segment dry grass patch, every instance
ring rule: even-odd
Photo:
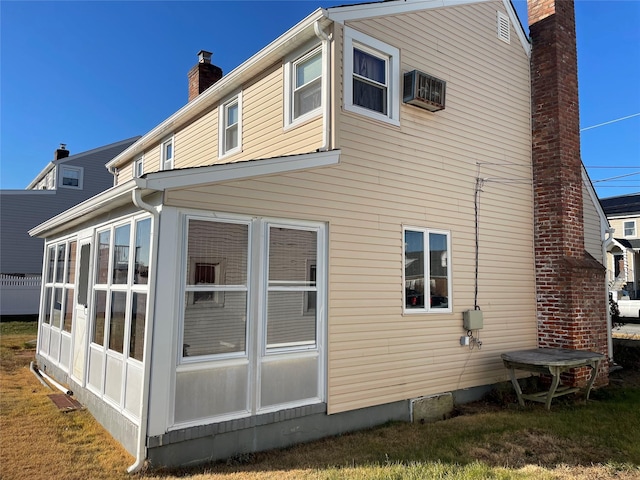
[[[0,344],[1,359],[0,376],[0,463],[2,467],[1,478],[8,480],[26,480],[51,479],[80,480],[106,478],[119,479],[129,478],[125,472],[127,466],[133,462],[133,458],[116,442],[112,439],[87,411],[60,412],[47,395],[58,392],[49,390],[42,386],[29,369],[30,362],[34,359],[35,351],[32,344],[26,343],[35,338],[33,333],[7,334],[3,332]]]
[[[640,479],[640,383],[638,350],[621,352],[626,368],[612,376],[612,387],[592,392],[593,400],[586,405],[578,399],[555,403],[550,413],[541,405],[529,405],[523,409],[510,402],[477,403],[460,409],[460,415],[448,420],[427,425],[396,423],[367,431],[344,435],[282,450],[236,456],[226,461],[194,468],[145,472],[134,477],[147,480],[236,480],[439,479],[461,480],[490,479],[543,480]],[[35,331],[6,333],[4,324],[0,324],[3,329],[0,344],[2,363],[0,371],[0,478],[10,480],[69,479],[131,479],[125,469],[135,460],[85,411],[61,413],[47,396],[51,391],[42,386],[28,369],[36,351],[25,342],[35,338]]]

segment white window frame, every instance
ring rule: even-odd
[[[242,151],[242,92],[240,91],[219,105],[219,123],[218,141],[219,151],[218,156],[220,158],[232,155]],[[226,132],[230,126],[227,123],[227,115],[228,107],[237,104],[238,110],[238,120],[236,124],[238,141],[237,145],[231,148],[228,148],[226,140]]]
[[[636,227],[637,229],[636,221],[634,220],[625,220],[627,221],[623,221],[623,225],[624,237],[635,237],[637,233]],[[631,233],[626,233],[629,232]]]
[[[400,50],[381,41],[345,26],[344,33],[344,104],[345,110],[398,126],[400,125]],[[354,47],[358,49],[384,60],[386,64],[387,94],[387,113],[384,114],[353,104],[353,55]]]
[[[70,166],[64,165],[60,165],[59,172],[59,182],[58,184],[60,188],[65,188],[78,190],[82,190],[83,186],[83,171],[84,171],[83,167]],[[78,176],[78,186],[70,185],[64,185],[65,171],[69,171],[76,172]]]
[[[161,142],[160,147],[160,170],[170,170],[174,168],[175,150],[174,135],[165,139]],[[171,146],[171,158],[169,159],[166,158],[166,146],[170,144]]]
[[[321,115],[323,106],[325,101],[323,83],[326,74],[325,71],[322,45],[318,45],[302,54],[298,54],[289,58],[285,64],[285,71],[284,76],[285,85],[284,108],[284,127],[285,129],[297,126]],[[296,77],[297,65],[302,63],[318,54],[320,55],[322,67],[320,78],[321,104],[316,108],[297,117],[294,116],[295,103]]]
[[[135,159],[133,163],[133,177],[135,178],[139,178],[143,176],[144,174],[144,157],[143,155],[136,158]]]
[[[327,283],[327,227],[325,223],[298,221],[283,219],[253,218],[236,215],[217,214],[213,217],[194,213],[186,213],[183,218],[182,251],[183,267],[181,284],[180,323],[178,345],[184,345],[185,311],[185,293],[197,290],[197,287],[189,286],[186,272],[188,236],[189,220],[209,221],[230,224],[248,225],[247,266],[247,286],[225,286],[221,288],[208,286],[212,290],[245,291],[247,295],[247,319],[254,318],[254,324],[247,325],[245,352],[222,353],[193,356],[184,356],[181,348],[177,353],[177,363],[180,367],[252,357],[257,354],[261,357],[276,357],[283,354],[303,354],[322,351],[325,344],[325,308]],[[317,232],[317,249],[315,262],[316,270],[316,284],[314,288],[300,290],[308,290],[316,292],[316,327],[315,343],[311,344],[283,346],[267,348],[267,332],[266,328],[267,312],[266,308],[268,284],[268,234],[270,227],[278,227]],[[257,351],[251,350],[253,342],[252,337],[257,334]],[[284,288],[272,287],[272,291],[296,290],[296,288]],[[250,310],[259,304],[259,311],[253,315]],[[263,240],[258,245],[254,245],[254,238]]]
[[[437,229],[432,229],[423,227],[403,226],[402,231],[403,252],[402,279],[402,302],[404,314],[422,314],[426,313],[435,314],[452,312],[452,268],[451,259],[452,255],[451,248],[451,235],[450,231]],[[423,284],[424,286],[423,297],[424,308],[407,308],[406,303],[406,269],[404,264],[406,243],[405,243],[406,231],[418,232],[423,234],[423,245],[424,275]],[[447,290],[448,296],[446,308],[432,308],[430,304],[431,302],[427,300],[431,298],[430,286],[431,270],[430,265],[429,234],[438,234],[446,236],[447,248],[447,255],[446,259],[447,267]],[[427,286],[430,290],[427,296]]]
[[[179,345],[183,346],[178,352],[178,364],[184,365],[223,360],[244,359],[248,357],[250,346],[250,333],[245,329],[245,348],[243,352],[214,353],[190,356],[184,354],[184,346],[185,311],[187,306],[184,302],[187,293],[198,291],[198,287],[191,284],[192,279],[187,279],[187,263],[191,263],[192,259],[188,259],[189,225],[190,220],[198,221],[215,222],[226,224],[247,225],[247,260],[246,285],[207,285],[205,289],[215,292],[215,297],[206,306],[222,307],[225,292],[246,292],[247,298],[245,317],[250,319],[251,295],[253,290],[252,283],[251,257],[253,249],[253,228],[251,220],[240,216],[223,216],[214,218],[196,214],[191,215],[185,215],[183,229],[183,269],[180,286],[181,290]],[[212,257],[207,259],[213,263],[225,263],[220,259]],[[197,257],[192,260],[205,260],[205,257]]]

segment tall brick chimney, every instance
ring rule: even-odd
[[[190,102],[205,90],[222,78],[223,74],[221,69],[211,63],[211,59],[212,53],[202,50],[198,54],[198,63],[188,71],[188,81],[189,85],[188,90],[188,101]]]
[[[61,143],[59,148],[54,152],[54,161],[57,160],[68,157],[70,153],[66,148],[66,144],[62,143]]]
[[[575,17],[573,0],[528,0],[528,16],[532,44],[531,65],[532,99],[532,150],[535,209],[535,255],[537,287],[538,345],[542,347],[581,349],[607,354],[608,350],[605,267],[585,251],[582,188],[582,165],[580,153],[580,141]],[[574,384],[582,383],[588,375],[588,369],[580,369],[567,377]],[[608,366],[604,366],[597,383],[608,383]]]

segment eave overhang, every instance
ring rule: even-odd
[[[338,165],[340,161],[341,150],[326,151],[256,160],[250,160],[226,164],[162,171],[148,174],[141,178],[137,178],[103,192],[42,223],[29,231],[29,236],[46,237],[58,234],[120,207],[133,204],[133,192],[139,190],[142,197],[158,192],[195,186],[214,184],[231,181],[248,179]]]

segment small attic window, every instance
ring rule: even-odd
[[[497,32],[498,38],[508,44],[510,44],[510,21],[508,16],[503,13],[498,11],[497,14]]]

